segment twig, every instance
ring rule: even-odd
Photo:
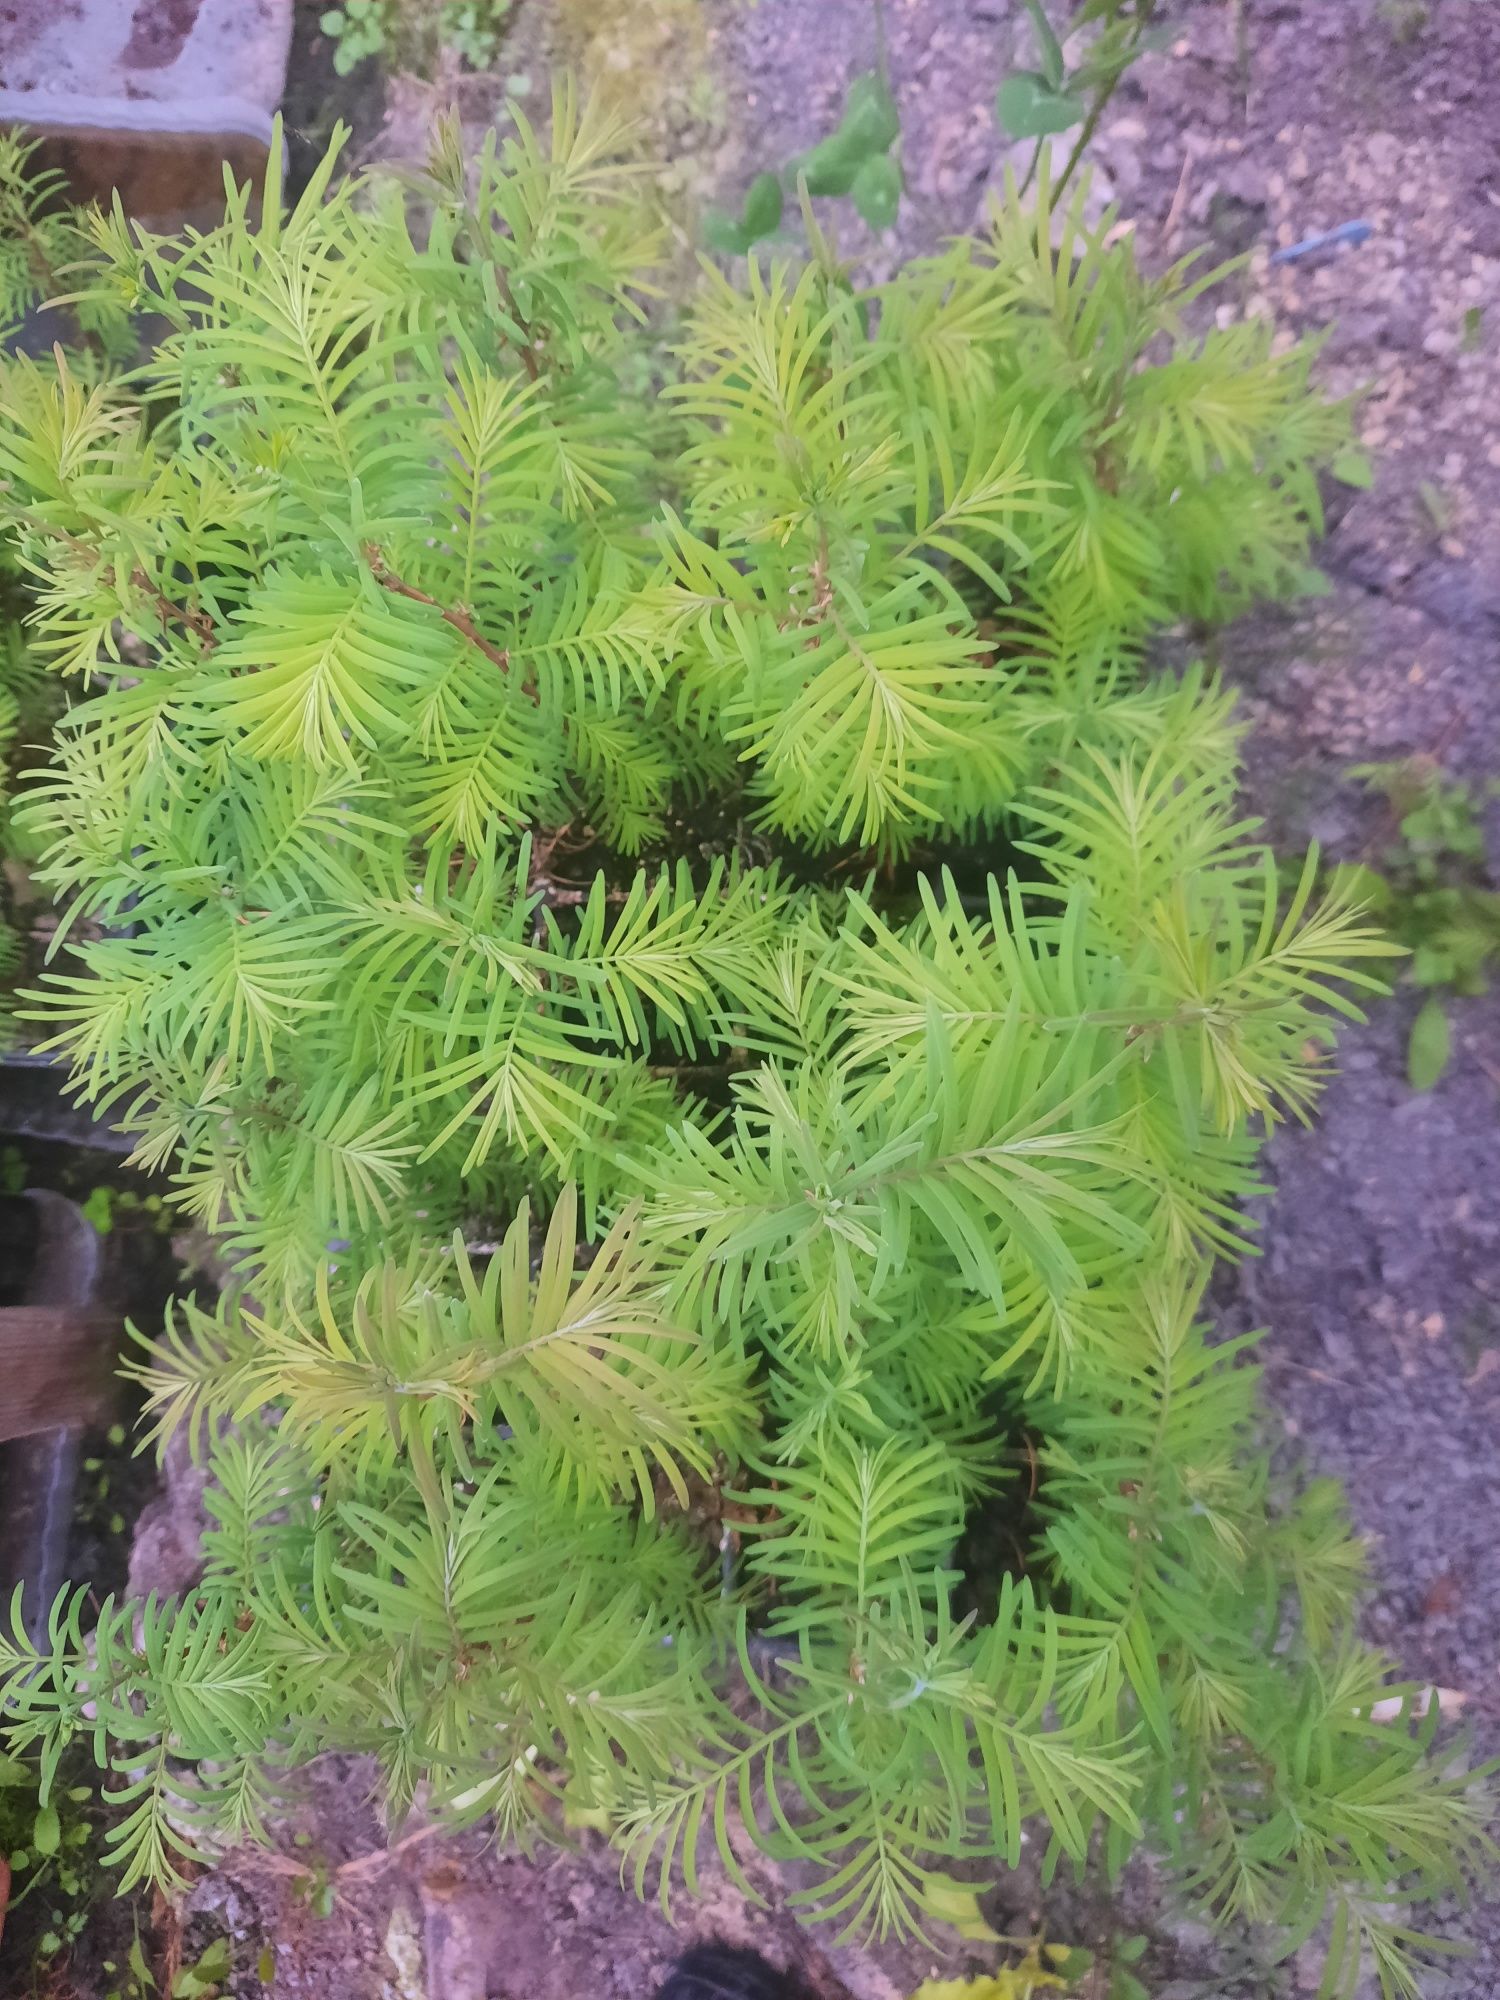
[[[394,594],[437,610],[442,620],[478,650],[504,674],[509,671],[510,657],[507,649],[496,646],[479,631],[469,610],[461,606],[448,607],[427,593],[408,583],[390,568],[380,550],[372,544],[366,544],[364,554],[376,583]],[[534,689],[523,683],[523,690],[534,702],[536,698]]]
[[[1151,22],[1155,0],[1139,0],[1134,26],[1135,30],[1127,53],[1099,89],[1061,174],[1053,187],[1054,196],[1060,194],[1074,174],[1125,74],[1139,55],[1141,41]]]
[[[826,524],[820,522],[820,541],[819,552],[811,567],[810,576],[813,587],[812,608],[815,622],[820,622],[833,605],[833,590],[830,574],[830,544]]]
[[[1026,174],[1018,189],[1018,198],[1024,198],[1029,191],[1035,178],[1042,159],[1043,150],[1047,142],[1045,136],[1036,140]]]
[[[206,650],[216,647],[218,640],[211,615],[201,609],[179,605],[152,583],[143,567],[137,565],[130,573],[129,586],[150,598],[164,623],[178,623],[194,632]],[[79,556],[98,562],[103,559],[103,552],[96,546],[24,506],[17,506],[12,511],[15,518]],[[0,495],[9,492],[10,483],[0,481]],[[118,588],[119,568],[115,567],[112,578]]]
[[[141,592],[151,600],[163,622],[180,624],[194,633],[205,650],[213,650],[219,641],[211,616],[200,608],[190,608],[177,604],[152,583],[143,568],[136,567],[130,577],[131,587]]]
[[[378,1872],[414,1847],[430,1838],[456,1831],[437,1822],[421,1828],[387,1848],[375,1850],[361,1857],[343,1864],[331,1872],[334,1882],[346,1882],[360,1879]]]
[[[429,1839],[459,1830],[432,1822],[386,1848],[379,1848],[340,1865],[323,1875],[323,1871],[314,1865],[274,1850],[248,1848],[237,1851],[237,1862],[285,1878],[300,1881],[324,1879],[336,1884],[360,1880],[376,1874],[417,1845]]]
[[[507,312],[520,334],[520,340],[517,349],[529,382],[536,383],[540,375],[540,366],[532,329],[520,314],[507,272],[497,259],[492,259],[492,264]]]
[[[174,1990],[183,1959],[183,1923],[175,1907],[159,1887],[153,1892],[150,1916],[151,1928],[160,1940],[160,1991],[169,1995]]]
[[[1162,239],[1164,246],[1170,247],[1176,236],[1185,204],[1192,166],[1192,154],[1185,146],[1182,166],[1177,185],[1163,226]]]
[[[1105,109],[1112,98],[1119,81],[1122,70],[1098,91],[1060,176],[1053,186],[1053,196],[1059,195],[1072,177],[1096,131]]]

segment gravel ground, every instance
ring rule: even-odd
[[[1500,68],[1500,5],[1459,0],[1183,0],[1164,9],[1174,34],[1122,87],[1094,147],[1099,199],[1116,198],[1153,262],[1198,246],[1252,252],[1241,300],[1296,334],[1330,327],[1324,375],[1336,388],[1367,387],[1361,425],[1379,466],[1375,489],[1343,500],[1322,557],[1333,588],[1324,600],[1244,621],[1219,642],[1249,714],[1248,795],[1279,837],[1356,854],[1371,819],[1346,775],[1350,763],[1430,750],[1470,776],[1500,770],[1500,194],[1493,99]],[[1375,1576],[1367,1630],[1413,1678],[1463,1692],[1479,1744],[1500,1749],[1500,1537],[1495,1533],[1500,1429],[1500,1000],[1465,1003],[1457,1015],[1453,1066],[1436,1092],[1417,1098],[1404,1085],[1405,998],[1350,1035],[1315,1129],[1281,1135],[1271,1149],[1261,1255],[1220,1288],[1227,1323],[1269,1327],[1263,1353],[1271,1397],[1293,1450],[1346,1480]],[[345,1878],[334,1917],[312,1920],[291,1879],[251,1860],[205,1877],[188,1902],[188,1930],[277,1937],[277,1995],[440,2000],[643,2000],[684,1936],[725,1935],[799,1964],[821,2000],[897,2000],[929,1969],[923,1953],[826,1951],[794,1925],[772,1880],[762,1916],[721,1883],[676,1936],[619,1890],[608,1857],[510,1858],[431,1841]],[[832,123],[848,79],[875,59],[871,0],[702,0],[717,92],[677,98],[678,186],[690,203],[726,192],[813,141]],[[999,77],[1027,52],[1012,0],[888,0],[890,64],[902,111],[908,192],[896,230],[880,241],[840,224],[843,246],[877,274],[976,222],[1005,162],[989,109]],[[330,1759],[315,1772],[306,1825],[333,1866],[379,1847],[359,1774]],[[1454,2000],[1500,1997],[1500,1903],[1439,1917],[1477,1949],[1448,1987]],[[1374,225],[1366,244],[1322,260],[1270,267],[1270,250],[1354,218]],[[380,150],[402,150],[429,113],[429,93],[394,93],[397,127]],[[1184,1966],[1203,1940],[1179,1934]]]

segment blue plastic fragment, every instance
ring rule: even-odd
[[[1288,263],[1319,251],[1345,244],[1356,246],[1365,242],[1374,232],[1374,225],[1366,221],[1352,220],[1275,251],[1269,261],[1274,265]]]

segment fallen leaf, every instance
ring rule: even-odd
[[[950,1925],[965,1939],[977,1942],[1000,1942],[999,1934],[985,1920],[979,1906],[979,1896],[975,1886],[935,1873],[926,1882],[923,1895],[923,1908],[926,1913]]]
[[[1398,1696],[1382,1698],[1373,1704],[1369,1712],[1371,1720],[1381,1723],[1397,1721],[1405,1715],[1417,1718],[1426,1717],[1435,1699],[1440,1715],[1450,1718],[1460,1713],[1470,1697],[1465,1691],[1430,1686],[1420,1689],[1411,1700]]]
[[[1424,1619],[1446,1615],[1456,1609],[1460,1601],[1460,1592],[1456,1580],[1450,1572],[1445,1572],[1436,1579],[1427,1592],[1422,1603],[1421,1614]]]
[[[1066,1989],[1066,1982],[1052,1974],[1024,1968],[1003,1970],[996,1974],[961,1980],[927,1981],[911,1996],[911,2000],[1029,2000],[1032,1994],[1044,1988]]]
[[[929,1980],[916,1990],[910,2000],[1031,2000],[1031,1996],[1047,1989],[1067,1991],[1070,1981],[1047,1970],[1041,1964],[1038,1946],[1032,1945],[1019,1965],[979,1977],[957,1980]]]

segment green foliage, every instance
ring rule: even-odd
[[[28,605],[30,579],[9,548],[0,546],[0,861],[6,869],[0,880],[0,1047],[14,1039],[14,984],[26,971],[26,945],[17,911],[17,870],[27,844],[14,825],[11,807],[17,770],[30,740],[50,726],[55,706],[52,690],[26,644],[23,619]],[[36,166],[37,142],[0,132],[0,342],[7,342],[30,309],[55,297],[72,262],[83,255],[89,244],[82,217],[64,200],[61,176]],[[110,305],[97,312],[81,311],[78,332],[92,346],[119,344],[121,315]],[[92,356],[86,347],[79,365],[90,367]]]
[[[611,121],[559,95],[547,144],[525,126],[466,170],[453,133],[438,148],[419,235],[397,188],[318,176],[289,216],[234,201],[221,229],[174,244],[100,227],[97,288],[147,297],[169,331],[140,374],[110,388],[13,362],[0,392],[4,522],[41,580],[32,644],[79,692],[26,814],[63,907],[64,955],[30,1003],[87,1099],[124,1121],[242,1273],[212,1314],[185,1306],[137,1363],[159,1438],[183,1431],[211,1467],[205,1576],[184,1601],[58,1605],[44,1641],[0,1644],[8,1735],[50,1771],[75,1739],[111,1769],[125,1881],[171,1879],[182,1854],[268,1833],[282,1770],[333,1746],[378,1758],[389,1801],[523,1838],[603,1825],[641,1888],[693,1887],[710,1849],[744,1886],[747,1843],[802,1865],[801,1906],[852,1931],[912,1929],[951,1908],[954,1861],[1016,1856],[1033,1821],[1056,1859],[1165,1843],[1209,1906],[1305,1930],[1334,1913],[1337,1974],[1413,1945],[1387,1908],[1457,1879],[1482,1846],[1476,1805],[1415,1728],[1372,1719],[1386,1667],[1348,1637],[1359,1561],[1330,1493],[1273,1494],[1242,1344],[1212,1345],[1197,1309],[1213,1255],[1241,1247],[1259,1133],[1313,1103],[1330,1034],[1386,949],[1343,890],[1316,901],[1312,863],[1284,909],[1271,856],[1237,812],[1229,700],[1203,673],[1145,676],[1138,661],[1152,626],[1297,586],[1346,413],[1308,395],[1308,354],[1273,356],[1260,329],[1186,335],[1187,267],[1150,282],[1078,210],[1003,204],[990,232],[860,293],[833,257],[709,283],[670,357],[638,331],[652,246]],[[961,846],[1005,840],[1015,866],[967,888]]]
[[[494,61],[505,31],[511,0],[344,0],[320,14],[319,27],[334,43],[334,68],[342,76],[369,58],[382,58],[395,66],[430,75],[443,50],[451,50],[469,69],[482,70]]]
[[[755,177],[746,192],[738,218],[730,218],[717,211],[710,211],[704,221],[704,237],[711,247],[727,255],[743,255],[756,243],[773,234],[781,223],[784,207],[784,195],[781,181],[775,173],[765,170]]]
[[[221,1937],[211,1942],[193,1963],[179,1968],[171,1984],[171,2000],[215,2000],[234,1969],[229,1939]]]
[[[1066,131],[1081,123],[1085,113],[1083,99],[1071,93],[1051,88],[1043,77],[1028,71],[1017,71],[1008,76],[999,87],[996,103],[997,116],[1001,125],[1013,138],[1038,139]]]
[[[1482,807],[1495,788],[1481,792],[1465,781],[1449,778],[1432,759],[1416,758],[1358,767],[1352,774],[1384,798],[1389,822],[1378,839],[1378,869],[1361,863],[1344,875],[1379,916],[1395,941],[1411,954],[1404,975],[1428,995],[1413,1021],[1408,1056],[1409,1080],[1418,1091],[1432,1088],[1446,1070],[1451,1051],[1449,1000],[1486,992],[1492,964],[1500,950],[1500,893],[1495,888]]]
[[[29,310],[56,294],[59,275],[86,247],[74,209],[65,202],[62,175],[36,165],[39,141],[26,139],[14,127],[0,132],[0,337],[9,337]]]
[[[13,1034],[13,983],[23,958],[23,939],[8,918],[10,897],[6,888],[0,887],[0,953],[0,1047],[9,1044]],[[3,838],[9,814],[9,762],[19,720],[19,710],[14,698],[0,680],[0,858],[4,857],[7,844]]]
[[[119,357],[132,343],[131,327],[116,298],[104,292],[80,300],[67,291],[67,281],[90,250],[90,218],[68,199],[62,174],[37,164],[41,141],[25,137],[20,127],[0,129],[0,341],[8,342],[25,316],[37,306],[60,303],[71,311],[70,337],[77,336],[77,365],[90,369],[96,356]]]

